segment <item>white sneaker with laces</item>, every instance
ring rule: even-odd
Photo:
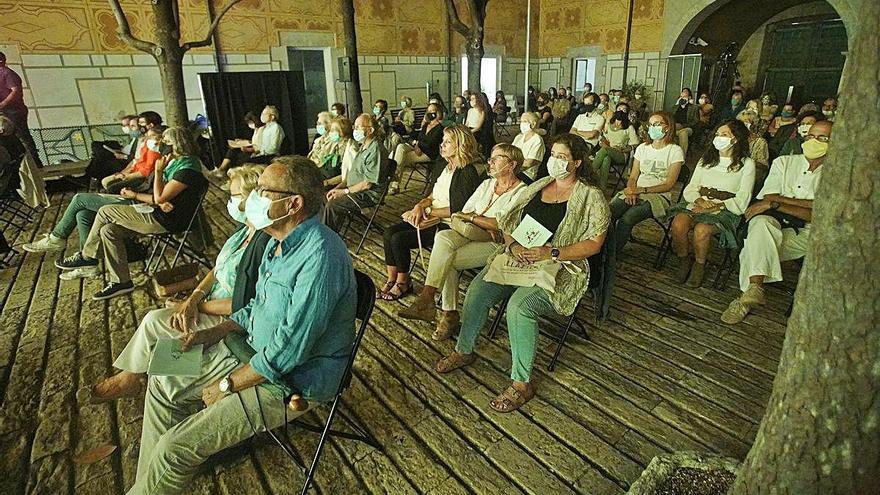
[[[55,251],[59,251],[64,249],[66,245],[66,240],[55,237],[52,233],[48,233],[43,235],[40,239],[31,243],[22,244],[22,247],[25,251],[33,253],[38,253]]]
[[[102,273],[98,267],[84,267],[67,271],[63,271],[58,277],[62,280],[73,280],[78,279],[93,278],[98,276]]]

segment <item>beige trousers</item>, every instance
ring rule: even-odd
[[[740,254],[740,285],[742,292],[749,288],[749,280],[751,276],[763,275],[765,284],[783,280],[781,262],[800,258],[806,255],[809,238],[809,227],[796,230],[789,228],[783,229],[777,220],[767,215],[758,215],[751,220],[748,225],[748,234],[745,240],[744,246]]]
[[[405,169],[410,168],[415,164],[430,162],[430,158],[425,154],[418,155],[412,146],[405,143],[400,143],[394,151],[393,158],[397,164],[396,177],[392,180],[399,182],[402,174]]]
[[[477,242],[469,240],[454,230],[448,229],[438,232],[435,236],[426,277],[425,284],[437,288],[441,289],[441,308],[445,311],[457,311],[459,307],[457,301],[461,270],[484,267],[489,256],[496,251],[499,245],[492,242]]]
[[[155,219],[151,213],[140,213],[135,209],[135,205],[109,205],[99,208],[95,221],[83,246],[82,255],[88,258],[97,259],[102,249],[105,263],[105,268],[109,273],[110,282],[130,282],[130,275],[124,241],[128,238],[135,237],[139,234],[155,234],[167,232],[165,228]]]

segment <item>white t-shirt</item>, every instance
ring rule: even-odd
[[[479,124],[480,112],[477,108],[472,107],[468,110],[465,122],[466,126],[473,129]]]
[[[496,218],[499,211],[503,211],[511,202],[516,196],[520,192],[525,188],[525,184],[521,182],[506,192],[500,195],[494,194],[498,179],[490,178],[483,181],[468,200],[462,209],[462,213],[475,213],[479,215],[491,218]]]
[[[512,144],[521,150],[525,160],[536,160],[540,163],[543,159],[545,154],[545,146],[542,137],[536,133],[533,133],[530,139],[525,140],[523,134],[518,134],[514,139]]]
[[[445,167],[433,186],[432,193],[432,201],[431,208],[434,209],[446,208],[450,206],[450,194],[451,182],[454,171],[448,167]]]
[[[753,159],[747,157],[743,159],[742,166],[736,171],[730,172],[728,168],[732,159],[728,157],[720,157],[719,163],[710,168],[702,166],[702,159],[696,166],[690,181],[683,191],[683,198],[691,204],[700,196],[699,191],[701,187],[714,188],[720,191],[735,193],[734,197],[723,201],[725,208],[729,211],[736,214],[743,214],[750,201],[755,181],[755,163]]]
[[[809,163],[803,154],[797,155],[786,155],[776,158],[772,163],[768,176],[765,181],[762,189],[756,197],[762,200],[766,195],[775,194],[795,199],[813,200],[822,174],[823,164],[810,173],[809,168]]]
[[[262,131],[257,138],[255,131],[255,139],[253,143],[258,152],[257,156],[270,155],[278,155],[280,146],[284,138],[284,132],[282,127],[276,122],[272,121],[265,124],[262,128]]]
[[[599,113],[579,114],[572,126],[572,130],[581,132],[598,131],[603,128],[605,121],[604,117]],[[589,143],[594,146],[598,143],[601,133],[592,139],[584,139]]]
[[[636,148],[634,159],[639,161],[639,170],[640,174],[637,181],[637,187],[652,187],[666,182],[671,164],[684,161],[684,154],[680,146],[674,144],[670,144],[660,149],[656,149],[650,144],[642,143]]]

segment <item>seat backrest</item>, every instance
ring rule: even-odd
[[[375,285],[369,276],[357,270],[354,270],[357,288],[356,314],[356,318],[360,321],[348,362],[347,362],[345,371],[337,393],[340,393],[350,385],[352,374],[352,368],[356,357],[364,334],[369,322],[375,303],[375,296],[376,290]]]
[[[682,200],[684,189],[690,181],[691,172],[688,166],[682,164],[678,177],[676,181],[681,183],[682,187],[678,195],[677,202],[680,202]]]

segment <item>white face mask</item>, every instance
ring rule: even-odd
[[[246,213],[240,210],[240,205],[243,199],[239,197],[231,197],[227,204],[227,210],[229,214],[236,222],[240,223],[244,223],[247,219]]]
[[[522,122],[521,124],[520,122],[520,130],[522,134],[524,134],[528,132],[532,129],[530,124],[526,122]]]
[[[407,102],[405,101],[401,101],[400,103],[400,107],[402,108],[406,108],[407,106]]]
[[[331,131],[328,135],[329,138],[331,142],[337,142],[341,140],[340,134],[339,133],[335,131]]]
[[[249,195],[245,205],[245,213],[247,221],[257,230],[265,229],[290,214],[290,213],[281,217],[273,219],[269,218],[269,210],[272,203],[279,201],[286,200],[292,196],[289,196],[275,200],[271,200],[260,195],[254,190]]]
[[[158,142],[154,139],[148,139],[146,143],[146,145],[148,149],[153,151],[158,152],[160,151],[160,147]]]
[[[255,125],[257,124],[251,123],[247,125],[249,126],[248,127],[253,130],[255,130],[257,126]]]
[[[700,98],[698,103],[702,105],[707,103],[707,99],[705,98]]]
[[[361,129],[355,129],[353,132],[353,137],[356,141],[360,143],[364,141],[366,138],[365,131]]]
[[[127,126],[122,126],[122,132],[127,135],[130,135],[131,133],[131,129]]]
[[[320,124],[316,126],[316,130],[317,134],[322,136],[326,133],[326,129],[324,125]]]
[[[559,180],[567,178],[572,173],[568,171],[568,161],[563,159],[551,156],[549,159],[547,164],[548,174],[555,179]]]
[[[716,136],[713,140],[713,146],[719,151],[725,151],[732,147],[733,143],[732,142],[732,138],[724,136]]]
[[[834,116],[836,111],[828,109],[830,110],[822,110],[822,113],[828,118],[830,118]]]
[[[331,116],[336,117],[338,116],[338,113],[336,109],[331,109],[330,112]]]
[[[269,122],[269,115],[264,113],[265,114],[261,114],[260,119],[263,124],[265,124]]]
[[[797,131],[798,133],[801,137],[806,137],[806,136],[809,132],[810,127],[811,128],[812,124],[802,124],[798,127]]]

